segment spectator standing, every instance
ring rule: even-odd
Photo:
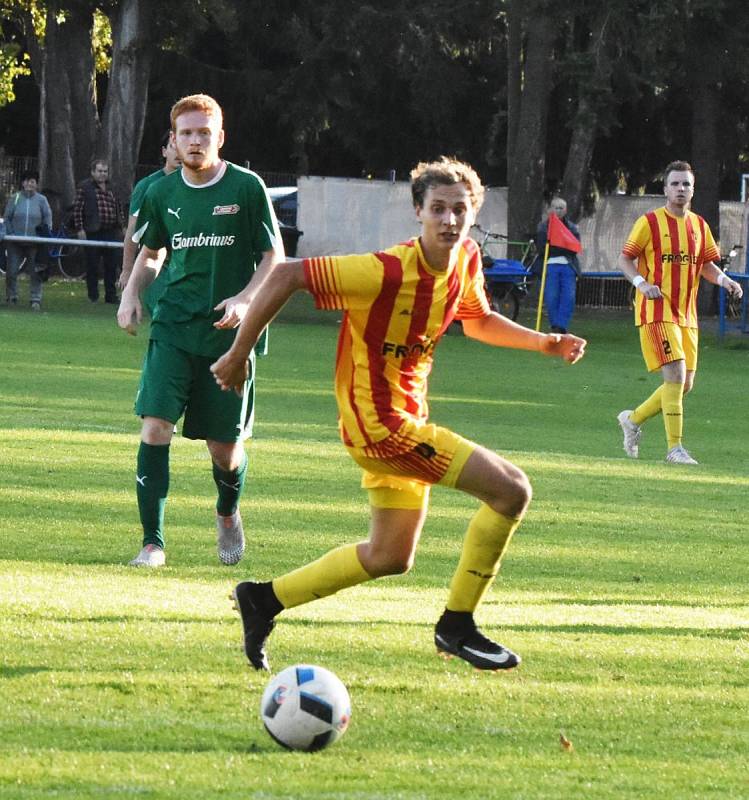
[[[36,236],[45,232],[48,234],[52,224],[52,216],[51,209],[46,197],[38,191],[38,173],[31,171],[21,174],[21,189],[9,198],[5,210],[6,233],[10,235],[27,236]],[[41,310],[42,292],[42,278],[37,263],[37,245],[7,242],[6,297],[8,305],[17,305],[18,300],[17,285],[18,274],[25,260],[30,283],[30,304],[33,311]]]
[[[567,333],[574,309],[576,297],[576,282],[580,272],[578,257],[575,251],[551,244],[548,257],[544,297],[548,317],[552,333]],[[539,225],[535,237],[538,254],[542,254],[546,246],[548,235],[549,216],[554,213],[579,242],[580,238],[578,227],[567,219],[567,203],[562,197],[554,197],[550,202],[546,219]]]
[[[108,163],[101,159],[94,159],[91,163],[91,175],[79,185],[74,205],[74,226],[79,238],[111,242],[120,241],[124,224],[122,205],[108,185],[109,171]],[[90,302],[97,302],[99,298],[98,277],[99,263],[102,262],[106,303],[115,304],[119,302],[116,285],[117,280],[118,254],[116,248],[104,247],[85,247],[87,292]]]

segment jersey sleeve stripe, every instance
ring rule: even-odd
[[[305,282],[314,299],[317,308],[323,310],[341,309],[343,305],[343,299],[336,283],[333,262],[328,258],[307,258],[303,263]]]
[[[632,259],[636,259],[641,255],[642,249],[634,242],[630,240],[627,240],[624,245],[622,249],[622,254],[628,258]]]

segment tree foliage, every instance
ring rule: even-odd
[[[664,164],[676,157],[694,160],[701,188],[697,196],[709,218],[719,196],[734,196],[747,154],[749,64],[740,56],[749,46],[749,19],[742,0],[571,0],[564,5],[546,0],[439,0],[420,4],[397,0],[353,4],[345,0],[300,1],[222,0],[120,0],[0,0],[4,15],[0,51],[3,62],[0,102],[9,102],[16,86],[24,111],[39,118],[39,156],[46,171],[68,185],[84,176],[89,155],[100,150],[117,165],[113,172],[127,185],[135,162],[155,163],[171,105],[181,95],[203,90],[215,95],[225,110],[227,158],[265,168],[300,173],[385,177],[392,169],[403,178],[416,161],[449,152],[472,162],[488,182],[509,184],[512,232],[517,236],[535,227],[544,200],[557,191],[567,196],[570,207],[583,213],[598,193],[652,189]],[[0,109],[0,129],[16,110],[19,100]],[[27,70],[32,70],[36,94],[30,91]]]

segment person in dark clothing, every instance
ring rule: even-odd
[[[121,241],[124,224],[123,210],[119,200],[108,186],[109,167],[106,161],[96,158],[91,165],[91,175],[79,185],[75,199],[73,215],[74,226],[79,238],[100,241]],[[105,296],[105,302],[113,304],[119,303],[116,285],[120,255],[117,248],[105,247],[85,247],[86,265],[86,279],[88,296],[92,303],[99,300],[98,276],[99,262],[103,265]]]

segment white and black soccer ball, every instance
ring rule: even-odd
[[[285,668],[269,681],[261,701],[261,716],[266,729],[272,738],[279,744],[289,749],[307,751],[321,750],[331,744],[343,735],[349,723],[351,715],[350,697],[345,686],[335,674],[322,667],[310,665],[296,665]]]

